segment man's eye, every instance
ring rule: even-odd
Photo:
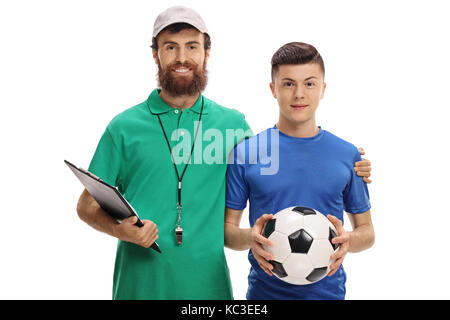
[[[176,48],[173,46],[167,46],[167,50],[173,50]]]
[[[311,82],[307,82],[305,85],[308,87],[314,87],[315,85],[315,83]]]
[[[291,82],[285,82],[283,85],[286,87],[292,87],[295,85]]]
[[[189,49],[193,50],[198,48],[195,46],[189,46]]]

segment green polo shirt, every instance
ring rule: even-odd
[[[251,131],[242,113],[221,106],[201,95],[191,108],[182,111],[166,104],[159,96],[159,90],[155,89],[146,101],[119,114],[108,125],[99,143],[89,167],[90,171],[112,185],[118,186],[119,190],[135,209],[141,219],[153,220],[159,231],[158,243],[163,253],[119,240],[116,257],[113,284],[113,299],[233,299],[232,290],[224,250],[224,222],[226,159],[234,145],[250,135]],[[182,226],[184,230],[182,245],[177,245],[174,231],[177,219],[177,188],[178,182],[169,150],[157,117],[159,115],[172,148],[178,171],[181,176],[192,146],[202,104],[202,96],[204,100],[203,113],[197,139],[190,163],[183,178],[182,187]]]

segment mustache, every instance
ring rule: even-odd
[[[177,63],[169,64],[167,67],[167,69],[174,69],[183,68],[187,68],[195,70],[197,70],[198,66],[199,65],[187,62],[182,63],[178,62]]]

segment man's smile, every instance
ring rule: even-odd
[[[175,68],[177,69],[172,69],[171,71],[176,74],[181,76],[185,76],[192,73],[192,69],[188,68]]]

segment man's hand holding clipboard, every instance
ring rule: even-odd
[[[125,241],[134,243],[144,247],[150,247],[161,254],[159,247],[155,241],[158,237],[158,230],[156,226],[152,221],[146,220],[141,221],[133,207],[128,202],[120,193],[117,188],[108,184],[98,177],[84,169],[77,167],[68,161],[64,160],[67,165],[85,187],[88,192],[106,213],[116,220],[121,222],[117,229],[120,233],[119,238]],[[136,226],[140,227],[136,230]]]
[[[158,246],[155,241],[158,239],[158,230],[155,223],[151,221],[147,220],[140,220],[137,216],[133,216],[122,220],[118,230],[121,230],[121,234],[120,238],[124,241],[130,242],[146,248],[150,247],[161,253]],[[136,226],[140,227],[136,231]],[[140,224],[137,223],[139,220]]]

